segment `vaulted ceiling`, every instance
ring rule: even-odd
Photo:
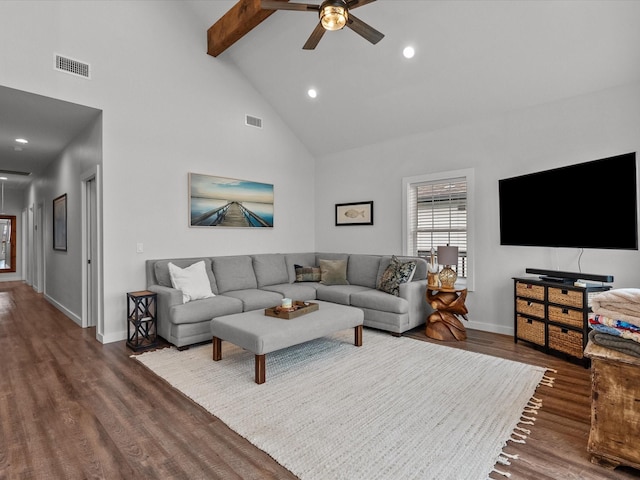
[[[386,35],[376,46],[348,29],[326,33],[315,50],[303,50],[302,46],[318,23],[316,12],[276,11],[210,61],[233,63],[272,106],[313,154],[320,156],[382,141],[474,121],[513,110],[592,92],[640,80],[640,2],[620,0],[493,1],[419,0],[378,0],[355,10],[359,18]],[[208,29],[238,3],[233,0],[186,0],[186,4],[197,18],[204,38]],[[409,61],[401,55],[406,45],[413,45],[417,54]],[[318,98],[310,99],[306,93],[310,86],[318,90]],[[266,127],[271,119],[263,118]]]
[[[236,34],[238,39],[207,59],[236,66],[316,157],[392,139],[478,120],[509,111],[640,81],[640,1],[614,0],[556,0],[552,1],[490,0],[376,0],[355,10],[359,18],[386,35],[374,46],[349,29],[326,33],[314,51],[301,48],[319,21],[315,12],[277,11]],[[1,169],[39,172],[99,111],[0,87],[0,149],[3,153]],[[202,33],[202,55],[207,55],[207,30],[236,5],[237,0],[184,0],[184,8],[193,15],[194,27]],[[25,122],[47,139],[44,150],[28,145],[22,152],[15,152],[15,139]],[[20,187],[30,180],[28,176],[12,175],[8,184]],[[413,45],[417,53],[411,61],[401,57],[404,46]],[[318,90],[318,98],[310,99],[306,93],[310,86]],[[263,121],[266,130],[271,120],[265,113]],[[246,113],[259,116],[264,112],[254,111]]]

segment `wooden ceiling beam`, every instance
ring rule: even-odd
[[[219,55],[276,11],[274,10],[262,10],[260,0],[240,0],[215,23],[207,30],[208,38],[208,44],[207,53],[215,57]],[[287,2],[289,0],[276,0]]]

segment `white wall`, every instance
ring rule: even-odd
[[[498,179],[640,150],[640,83],[534,107],[483,121],[352,150],[318,159],[316,170],[316,248],[320,251],[357,251],[365,253],[402,253],[401,183],[402,177],[474,167],[476,192],[475,245],[475,291],[468,293],[470,327],[512,334],[513,318],[513,276],[524,275],[526,267],[578,271],[579,249],[499,246]],[[633,251],[597,250],[585,249],[581,261],[581,272],[614,275],[614,287],[640,287],[640,252]],[[615,235],[615,187],[593,185],[593,197],[580,199],[565,199],[559,194],[559,209],[589,208],[589,202],[610,202],[612,209],[612,218],[593,218],[593,234]],[[334,203],[374,200],[375,221],[373,226],[334,227]],[[523,207],[535,208],[535,199],[523,199]]]
[[[126,338],[126,292],[145,288],[144,259],[169,257],[314,250],[314,188],[313,179],[313,158],[243,77],[223,60],[206,55],[206,34],[179,2],[65,1],[5,2],[0,2],[0,85],[102,109],[104,273],[104,342]],[[188,171],[275,184],[275,226],[271,229],[205,229],[188,227]],[[52,69],[54,52],[92,64],[91,81],[57,72]],[[263,130],[244,126],[245,113],[263,118]],[[78,295],[57,291],[76,312]],[[67,281],[63,276],[47,271],[47,284]],[[136,243],[144,244],[144,253],[136,254]],[[73,274],[80,278],[79,266],[73,266]]]

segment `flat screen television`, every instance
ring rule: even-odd
[[[507,245],[638,250],[638,231],[636,153],[625,154],[515,177],[499,180],[500,244]]]

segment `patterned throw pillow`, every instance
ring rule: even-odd
[[[319,267],[305,267],[298,265],[294,265],[296,276],[296,282],[319,282],[321,279],[321,271]]]
[[[413,277],[416,267],[416,261],[402,262],[395,256],[392,256],[391,262],[379,279],[377,285],[377,289],[396,296],[399,296],[399,285],[410,281]]]

